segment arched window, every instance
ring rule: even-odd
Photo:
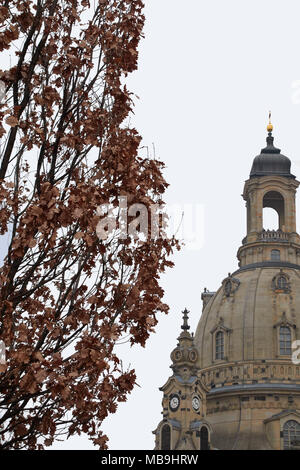
[[[171,450],[171,430],[169,425],[168,424],[164,424],[162,427],[161,432],[161,450]]]
[[[279,276],[277,280],[277,285],[278,289],[282,289],[284,290],[288,287],[287,283],[288,284],[287,280],[285,276]]]
[[[293,420],[289,420],[284,424],[283,433],[283,449],[288,450],[292,449],[295,445],[299,446],[300,444],[300,425],[297,421]]]
[[[203,426],[202,427],[200,431],[200,450],[209,450],[209,441],[208,436],[209,438],[208,431],[207,427]]]
[[[285,224],[285,204],[283,196],[278,192],[274,191],[270,191],[264,195],[263,202],[263,225],[264,229],[278,230],[283,228]]]
[[[280,271],[273,279],[272,282],[272,287],[274,291],[279,292],[289,293],[290,291],[290,286],[289,277],[284,273]]]
[[[280,250],[274,249],[276,250],[272,250],[271,253],[271,260],[274,261],[280,261]]]
[[[286,326],[281,326],[280,329],[279,333],[280,351],[280,355],[291,355],[291,331],[290,327]]]
[[[223,331],[218,331],[216,335],[216,359],[224,359],[224,335]]]

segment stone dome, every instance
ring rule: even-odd
[[[295,329],[300,330],[300,318],[298,310],[300,303],[300,266],[282,268],[283,263],[277,262],[281,266],[275,267],[243,268],[225,279],[219,289],[211,298],[204,309],[195,334],[194,343],[199,352],[199,367],[203,369],[236,362],[263,362],[267,365],[278,360],[277,338],[274,333],[277,324],[288,322]],[[213,343],[212,338],[214,331],[219,328],[224,331],[227,340],[226,351],[224,360],[216,360],[213,356]],[[237,383],[246,383],[254,378],[247,369],[241,368],[240,373],[234,377]],[[215,377],[211,376],[213,385],[231,383],[233,377]],[[280,379],[280,373],[265,369],[265,374]],[[286,280],[285,287],[281,289],[275,284],[280,277]],[[300,374],[296,376],[291,375],[290,380],[296,379],[300,384]],[[232,286],[230,291],[228,284]]]
[[[285,156],[280,153],[280,149],[277,149],[273,144],[274,139],[270,131],[267,138],[267,147],[261,150],[261,154],[255,157],[250,174],[250,178],[258,177],[263,176],[275,175],[282,176],[290,178],[295,178],[295,176],[291,174],[291,162],[289,158]]]
[[[208,388],[206,417],[213,430],[211,437],[212,447],[218,449],[250,449],[265,450],[283,447],[278,429],[293,416],[294,409],[299,410],[300,374],[300,365],[293,365],[290,356],[282,357],[279,350],[281,327],[288,327],[292,333],[292,340],[296,339],[300,326],[299,306],[300,302],[300,265],[299,268],[264,267],[249,269],[241,269],[223,281],[222,285],[205,306],[196,331],[194,343],[199,353],[199,377]],[[224,333],[224,359],[215,358],[216,334],[220,331]],[[286,279],[285,289],[279,289],[283,285],[278,281],[281,277]],[[297,421],[300,416],[297,410]]]

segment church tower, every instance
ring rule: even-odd
[[[156,437],[155,442],[155,448],[160,450],[181,449],[191,450],[196,449],[209,449],[209,431],[210,427],[205,419],[206,411],[206,394],[208,389],[203,383],[198,373],[199,369],[197,365],[198,357],[197,349],[195,348],[193,335],[189,334],[188,315],[189,312],[185,309],[183,313],[183,320],[182,331],[178,339],[177,347],[172,351],[171,356],[172,363],[171,367],[173,374],[168,380],[164,386],[159,389],[163,392],[163,418],[154,432]]]
[[[300,239],[296,229],[296,216],[295,197],[299,183],[291,172],[291,161],[274,146],[273,127],[269,122],[266,148],[254,159],[249,178],[245,183],[243,195],[247,210],[247,233],[237,254],[239,264],[237,270],[225,278],[217,292],[203,291],[203,311],[193,340],[193,347],[197,352],[197,359],[194,365],[193,383],[199,382],[207,403],[199,420],[207,427],[211,449],[262,450],[272,449],[277,450],[299,448],[300,442],[300,341],[300,296]],[[186,433],[187,411],[173,418],[169,393],[179,394],[181,382],[173,375],[164,388],[164,410],[170,429],[175,425]],[[268,230],[264,229],[263,208],[272,208],[278,215],[278,230]],[[189,440],[189,445],[198,450],[199,441]],[[158,449],[161,430],[159,426],[156,435]],[[170,441],[171,448],[176,448],[177,441]],[[171,383],[176,384],[174,393],[169,387]]]

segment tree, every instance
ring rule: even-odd
[[[159,284],[160,273],[172,265],[169,256],[178,245],[176,239],[163,236],[150,238],[150,224],[145,237],[122,236],[119,197],[126,197],[129,204],[142,204],[149,209],[153,204],[162,203],[161,197],[167,186],[162,174],[163,164],[155,159],[139,157],[140,138],[136,130],[124,124],[133,107],[132,95],[122,83],[122,79],[137,68],[138,46],[144,23],[142,0],[96,0],[92,7],[87,0],[1,0],[0,15],[0,51],[15,52],[14,64],[0,72],[1,83],[5,85],[5,97],[0,106],[1,162],[0,169],[0,234],[8,238],[8,248],[0,273],[0,339],[5,343],[7,362],[0,375],[0,441],[2,449],[38,449],[51,445],[58,436],[84,432],[101,448],[106,448],[108,438],[101,432],[101,423],[108,414],[116,411],[118,402],[125,401],[136,380],[134,370],[123,369],[121,358],[115,352],[115,344],[126,335],[131,343],[143,345],[157,322],[157,312],[167,312],[168,308],[162,301],[163,291]],[[116,227],[110,232],[106,226],[106,238],[97,236],[97,228],[104,215],[98,209],[104,204],[113,206],[116,216]]]

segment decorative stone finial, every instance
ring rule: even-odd
[[[267,145],[267,147],[263,149],[262,149],[261,153],[280,153],[280,149],[278,149],[275,147],[274,146],[274,138],[272,134],[273,128],[273,126],[271,122],[271,111],[269,111],[269,122],[267,126],[267,128],[268,134],[266,139]]]
[[[183,314],[183,325],[181,327],[182,330],[189,330],[190,328],[190,326],[188,324],[188,317],[189,319],[188,315],[189,311],[185,308],[186,309],[182,312]]]
[[[271,111],[269,111],[269,122],[267,126],[267,130],[270,134],[273,130],[273,126],[271,122]]]
[[[182,330],[178,338],[178,343],[176,348],[172,351],[171,356],[172,363],[171,367],[173,370],[175,375],[181,376],[181,378],[185,381],[189,380],[190,377],[196,375],[199,366],[196,365],[198,357],[198,352],[194,344],[194,336],[187,331],[191,328],[188,323],[188,315],[189,311],[185,308],[183,312],[183,324],[181,327]]]

